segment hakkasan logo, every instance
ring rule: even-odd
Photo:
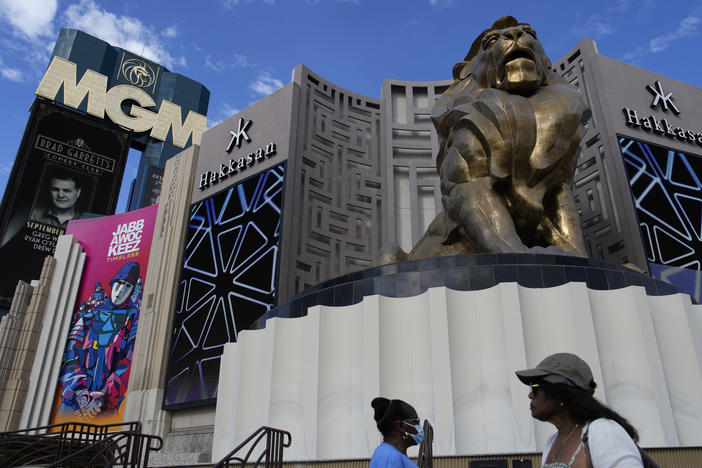
[[[146,60],[134,57],[127,57],[124,52],[123,55],[118,76],[119,80],[154,93],[160,67],[150,63]]]
[[[239,173],[268,157],[276,155],[277,151],[276,145],[273,141],[266,145],[248,153],[232,157],[227,161],[220,164],[219,168],[212,171],[206,171],[200,175],[198,188],[202,191],[224,179]],[[231,137],[225,151],[231,154],[235,147],[240,148],[242,140],[248,143],[252,141],[251,137],[247,134],[247,130],[252,126],[253,121],[239,118],[237,130],[228,132]]]
[[[627,126],[640,129],[647,132],[665,136],[669,138],[696,144],[702,147],[702,131],[695,129],[691,129],[676,125],[667,118],[661,118],[652,114],[648,115],[639,109],[635,109],[624,107],[623,112]],[[650,107],[654,109],[658,106],[666,113],[669,109],[676,115],[671,118],[675,118],[681,113],[674,101],[672,92],[665,92],[660,81],[655,81],[654,85],[646,85],[646,89],[653,95],[653,99],[651,103]]]

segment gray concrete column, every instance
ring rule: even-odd
[[[82,247],[72,235],[61,235],[58,239],[53,260],[55,264],[52,275],[47,271],[46,264],[27,310],[25,321],[36,315],[37,326],[41,323],[38,341],[32,343],[29,339],[26,345],[28,351],[36,350],[32,356],[27,355],[28,363],[32,362],[27,394],[22,410],[19,428],[43,426],[49,423],[55,393],[65,346],[86,256]]]
[[[0,323],[0,431],[7,431],[17,429],[27,391],[31,361],[26,358],[28,354],[32,355],[40,331],[35,329],[35,323],[30,320],[25,321],[27,314],[27,308],[30,302],[34,288],[24,281],[19,281],[9,312]],[[20,349],[20,343],[34,342],[34,346],[30,346],[31,350],[26,347]],[[48,256],[45,260],[45,268],[53,268],[53,262],[48,261]],[[34,339],[27,339],[28,336]]]
[[[125,399],[125,421],[138,420],[142,422],[144,432],[165,437],[171,428],[171,413],[161,409],[162,405],[173,315],[182,261],[182,249],[188,223],[189,211],[199,147],[194,145],[169,160],[166,165],[147,273],[145,281],[144,298],[140,313],[127,393]]]

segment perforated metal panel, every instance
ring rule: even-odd
[[[630,206],[627,180],[620,180],[611,166],[618,163],[621,158],[616,142],[616,136],[605,124],[602,105],[597,98],[593,88],[604,85],[596,81],[594,76],[588,71],[589,62],[597,53],[594,42],[588,39],[583,39],[561,59],[554,63],[553,69],[562,76],[572,85],[580,90],[593,115],[586,124],[586,133],[582,140],[574,178],[573,192],[581,221],[587,250],[590,257],[618,264],[632,262],[645,269],[646,264],[638,237],[632,237],[626,228],[632,221],[632,213],[620,200],[626,200]]]
[[[383,148],[385,159],[388,210],[385,236],[408,252],[422,236],[435,216],[442,208],[439,176],[435,164],[435,156],[438,150],[438,141],[430,116],[430,110],[436,100],[450,85],[453,81],[416,82],[385,80],[382,89],[384,133]]]
[[[300,87],[297,115],[298,120],[294,156],[290,158],[286,192],[285,247],[281,267],[279,302],[321,281],[371,266],[374,258],[382,244],[385,204],[381,162],[381,104],[379,100],[348,91],[325,80],[302,65],[294,69],[294,80]]]

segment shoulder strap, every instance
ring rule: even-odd
[[[584,428],[584,432],[582,437],[582,441],[584,445],[586,461],[588,468],[593,468],[592,460],[588,442],[589,428],[590,422],[588,421]]]
[[[637,443],[636,445],[638,450],[641,457],[644,468],[660,468],[660,466],[641,448]]]

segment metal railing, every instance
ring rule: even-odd
[[[283,462],[283,450],[291,445],[291,434],[284,430],[263,426],[257,430],[228,454],[215,464],[213,468],[223,468],[233,466],[237,464],[241,466],[250,465],[254,468],[261,466],[268,468],[282,468]],[[265,447],[258,456],[254,460],[250,460],[255,450],[265,437]],[[243,454],[247,446],[249,447],[245,454]]]
[[[76,466],[85,467],[97,466],[106,467],[139,468],[148,466],[149,453],[162,449],[163,442],[160,437],[141,433],[141,422],[133,422],[103,425],[74,422],[63,423],[0,433],[0,466],[7,467],[30,465],[42,465],[52,467]]]

